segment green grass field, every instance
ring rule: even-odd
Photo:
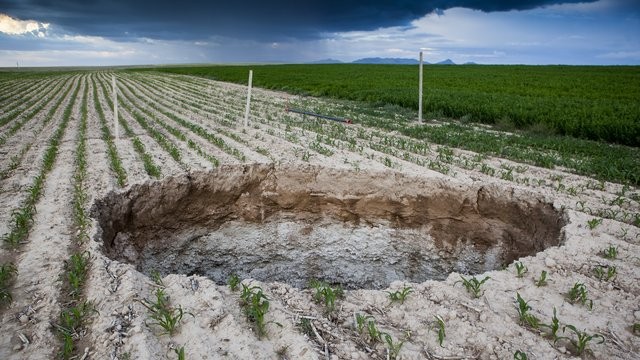
[[[449,66],[425,65],[424,117],[453,118],[517,128],[634,146],[640,145],[640,67],[564,66],[481,66],[477,65]],[[413,109],[418,109],[418,66],[337,64],[333,65],[278,65],[244,66],[166,67],[154,69],[159,71],[200,76],[229,82],[246,83],[249,69],[254,69],[254,86],[287,91],[294,93],[368,102],[377,105],[391,104]]]

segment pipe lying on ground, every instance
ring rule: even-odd
[[[308,115],[320,118],[348,124],[352,124],[352,120],[345,118],[335,117],[324,115],[298,109],[286,107],[285,110],[287,112],[292,112],[304,115]]]

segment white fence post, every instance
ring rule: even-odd
[[[419,100],[418,119],[419,123],[422,123],[422,115],[423,87],[423,51],[420,51],[419,58]]]
[[[115,75],[112,75],[113,95],[113,99],[114,107],[113,111],[114,115],[114,130],[116,142],[117,144],[119,137],[118,112],[117,93],[116,80]]]
[[[252,86],[252,70],[249,71],[248,91],[247,96],[245,113],[244,122],[244,127],[248,127],[248,122],[250,107],[251,92]]]

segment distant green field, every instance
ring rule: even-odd
[[[512,125],[518,128],[633,146],[640,146],[640,67],[562,66],[485,66],[475,65],[451,66],[431,65],[425,67],[424,117],[447,117],[491,124]],[[166,72],[200,76],[229,82],[246,83],[249,69],[254,69],[254,86],[317,96],[363,101],[379,105],[392,104],[418,109],[418,66],[337,64],[333,65],[277,65],[243,66],[167,67],[151,69]]]

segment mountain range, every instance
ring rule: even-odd
[[[406,58],[386,58],[375,57],[371,58],[364,58],[353,61],[350,63],[357,64],[385,64],[408,65],[415,65],[419,63],[418,60]],[[312,62],[314,64],[332,64],[345,63],[335,59],[325,59],[321,60]],[[456,65],[451,59],[447,59],[433,64],[438,65]],[[431,63],[424,61],[423,64],[431,64]],[[475,64],[470,62],[464,64]]]

